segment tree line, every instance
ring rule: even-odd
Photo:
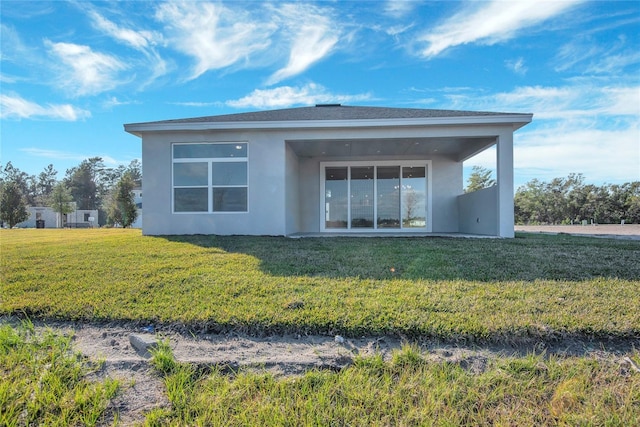
[[[640,223],[640,181],[629,182],[622,184],[605,184],[601,186],[585,183],[583,174],[571,174],[565,178],[554,178],[549,182],[545,182],[535,179],[518,188],[514,198],[515,220],[517,224],[576,224],[584,221],[602,224],[619,224],[623,221],[627,223]]]
[[[548,182],[533,179],[517,189],[514,198],[514,211],[516,224],[529,224],[533,225],[542,224],[578,224],[584,221],[602,224],[640,223],[640,181],[629,182],[622,184],[607,184],[600,186],[585,183],[583,175],[574,173],[565,178],[555,178]],[[491,178],[492,173],[489,169],[475,165],[467,181],[465,193],[467,193],[496,185],[496,180]]]
[[[66,170],[65,176],[59,180],[54,166],[50,163],[39,175],[31,175],[19,169],[9,161],[3,168],[0,164],[0,219],[11,227],[28,219],[27,206],[49,206],[56,212],[63,214],[72,212],[73,208],[71,202],[75,202],[77,210],[98,210],[98,225],[120,225],[127,228],[135,221],[137,213],[132,191],[136,187],[141,186],[142,168],[139,160],[134,160],[128,165],[120,165],[115,168],[106,167],[102,157],[93,157],[82,161],[79,165]]]

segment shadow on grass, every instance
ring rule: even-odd
[[[489,281],[584,280],[600,278],[640,279],[640,242],[559,235],[555,236],[517,233],[515,239],[475,239],[428,237],[398,238],[359,238],[341,237],[290,239],[282,237],[252,236],[164,236],[169,241],[188,243],[206,248],[217,248],[226,252],[245,254],[260,259],[260,267],[264,273],[275,276],[301,276],[339,278],[355,277],[363,279],[407,279]]]

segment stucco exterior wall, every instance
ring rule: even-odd
[[[285,226],[285,179],[286,169],[285,146],[283,140],[278,140],[277,132],[202,132],[186,133],[161,133],[145,135],[142,142],[144,207],[143,212],[143,233],[147,235],[198,234],[284,235],[286,231]],[[172,155],[171,148],[173,142],[248,142],[248,212],[234,213],[225,212],[215,213],[171,213],[172,187]]]
[[[497,235],[498,231],[497,223],[498,193],[498,186],[493,186],[488,188],[483,189],[461,195],[457,199],[459,218],[459,229],[461,233],[484,235]]]
[[[36,221],[37,215],[35,214],[40,214],[41,219],[45,221],[45,228],[57,228],[57,222],[58,213],[54,212],[51,207],[27,207],[29,214],[29,218],[25,221],[15,225],[20,228],[36,228]]]
[[[16,225],[18,228],[36,228],[36,221],[38,216],[45,222],[44,224],[45,228],[58,228],[58,218],[59,214],[50,207],[27,207],[29,214],[29,218],[25,221]],[[70,213],[66,214],[66,223],[62,226],[83,227],[97,227],[98,210],[75,210]],[[94,218],[94,222],[86,221],[84,219],[86,214],[90,217]]]
[[[443,157],[435,157],[432,162],[432,215],[433,219],[432,228],[432,232],[451,233],[458,232],[458,211],[457,198],[463,191],[463,164],[452,159]]]
[[[300,229],[300,207],[299,174],[299,162],[298,157],[290,146],[285,144],[285,183],[286,187],[285,194],[285,231],[287,235],[295,233]]]
[[[300,228],[298,232],[305,233],[316,233],[320,231],[320,176],[319,172],[320,166],[320,159],[316,158],[302,158],[299,164],[299,189],[300,211]]]

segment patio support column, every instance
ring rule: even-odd
[[[513,171],[513,132],[509,131],[498,134],[497,143],[497,182],[498,186],[497,205],[497,228],[499,237],[510,238],[514,238],[514,184],[513,180],[514,176]]]

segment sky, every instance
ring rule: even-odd
[[[131,123],[333,103],[347,105],[533,113],[533,122],[514,133],[514,175],[516,188],[534,179],[545,181],[581,172],[589,184],[616,184],[640,180],[640,1],[398,1],[241,1],[215,2],[195,1],[49,2],[3,0],[0,4],[1,49],[0,88],[0,164],[9,163],[30,174],[37,174],[52,163],[62,179],[67,169],[90,157],[100,156],[109,168],[141,158],[141,140],[123,131],[124,123]],[[485,152],[465,163],[466,175],[473,165],[495,168],[494,150]]]

